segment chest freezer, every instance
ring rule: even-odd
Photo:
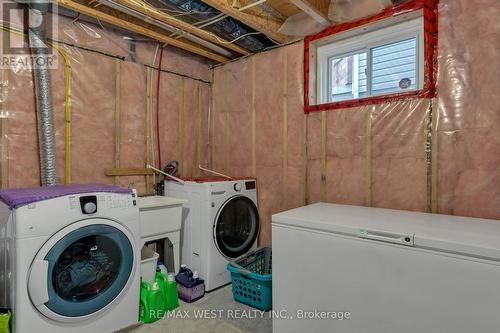
[[[273,266],[273,333],[309,332],[368,333],[473,333],[491,333],[500,331],[500,221],[352,206],[318,203],[274,215],[272,226]]]

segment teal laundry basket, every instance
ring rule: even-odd
[[[232,288],[233,296],[235,300],[249,305],[255,308],[266,311],[272,308],[272,247],[264,247],[256,250],[233,262],[228,262],[227,269],[231,272],[232,284]]]

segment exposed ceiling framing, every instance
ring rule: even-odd
[[[242,55],[248,55],[249,53],[247,50],[235,44],[231,44],[220,37],[217,37],[213,34],[182,21],[157,9],[146,4],[140,5],[137,1],[123,0],[113,0],[117,3],[119,3],[132,9],[152,17],[160,21],[197,36],[211,42],[225,47]]]
[[[257,15],[252,14],[251,12],[255,7],[247,11],[240,11],[237,7],[243,7],[254,1],[244,1],[242,0],[238,1],[239,5],[236,5],[236,1],[228,0],[201,0],[206,4],[235,19],[252,28],[265,34],[277,42],[282,43],[286,41],[286,37],[277,32],[281,26],[283,22],[274,18],[269,15],[267,15],[262,11]],[[232,6],[234,2],[236,6]]]
[[[88,16],[93,17],[108,23],[153,39],[205,57],[218,62],[224,62],[230,59],[220,55],[194,43],[180,39],[169,37],[170,33],[166,31],[145,22],[112,9],[100,5],[97,10],[78,2],[70,0],[57,0],[57,4]]]
[[[152,4],[143,0],[113,0],[114,7],[107,4],[105,0],[54,0],[58,5],[71,10],[102,21],[107,23],[202,56],[217,62],[224,62],[231,59],[250,54],[250,50],[246,49],[247,45],[225,39],[191,22],[184,21],[164,11],[159,7],[154,7],[160,3]],[[284,21],[290,16],[304,11],[321,24],[326,25],[330,24],[327,18],[329,0],[201,0],[205,4],[214,8],[224,14],[265,35],[276,43],[283,43],[287,41],[287,37],[277,32]]]

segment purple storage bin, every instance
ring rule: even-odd
[[[193,286],[189,288],[182,285],[183,284],[177,283],[177,289],[179,297],[179,298],[188,303],[191,303],[203,297],[205,293],[205,286],[203,282],[201,283]]]

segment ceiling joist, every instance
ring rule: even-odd
[[[325,27],[330,25],[330,21],[326,15],[324,14],[313,5],[307,0],[290,0],[291,4],[292,3],[303,11],[320,24]]]
[[[169,33],[164,30],[153,26],[134,18],[108,8],[99,8],[99,10],[90,7],[78,2],[71,0],[56,0],[56,3],[61,6],[79,13],[96,18],[105,22],[153,39],[179,48],[219,62],[224,62],[230,59],[201,47],[196,44],[180,39],[173,38],[168,36]]]
[[[281,26],[283,22],[281,22],[268,16],[253,15],[247,12],[241,11],[234,7],[226,0],[201,0],[206,4],[233,18],[250,27],[266,35],[279,43],[283,43],[286,41],[286,37],[277,32]]]
[[[197,36],[205,40],[225,47],[242,55],[248,55],[249,53],[247,50],[233,43],[224,40],[224,39],[204,30],[197,28],[190,24],[175,18],[174,17],[159,10],[141,1],[127,0],[114,0],[115,2],[146,15],[186,32]]]

